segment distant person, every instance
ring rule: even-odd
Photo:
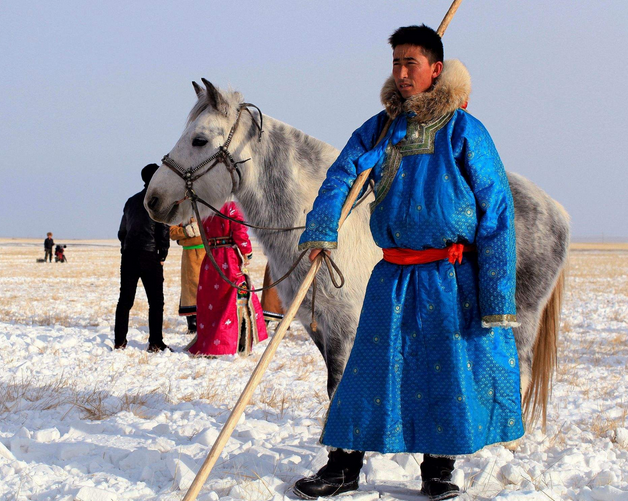
[[[189,348],[190,353],[209,356],[239,354],[245,356],[249,354],[254,344],[267,338],[266,328],[262,308],[256,295],[234,288],[224,281],[206,256],[203,261],[199,279],[197,302],[197,338]],[[252,248],[245,226],[213,215],[203,221],[211,252],[222,273],[232,282],[250,289],[251,285],[248,279],[246,268],[252,256]],[[241,221],[243,216],[234,202],[227,202],[221,209],[220,213]]]
[[[45,263],[47,258],[50,263],[52,262],[54,244],[53,235],[51,232],[47,232],[47,237],[44,241],[44,245],[45,253],[44,261]]]
[[[66,258],[64,249],[68,246],[64,245],[58,244],[55,249],[55,262],[67,263],[67,256]]]
[[[195,219],[191,218],[190,222],[186,225],[170,226],[170,239],[175,240],[183,249],[181,261],[181,292],[179,306],[179,316],[186,316],[188,327],[188,333],[192,334],[196,334],[197,330],[197,319],[196,315],[197,309],[196,303],[199,278],[201,264],[206,254],[203,244],[198,225]]]
[[[141,279],[146,292],[149,306],[149,352],[156,352],[165,350],[169,347],[163,342],[162,331],[164,298],[163,293],[163,265],[168,253],[169,245],[169,230],[167,225],[153,221],[146,210],[143,203],[147,187],[153,175],[159,167],[157,164],[150,164],[142,169],[141,176],[144,183],[144,189],[126,201],[118,235],[121,245],[121,277],[120,296],[116,310],[115,327],[115,349],[124,349],[127,344],[129,314],[134,302],[138,280]]]

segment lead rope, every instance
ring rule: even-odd
[[[265,291],[273,288],[290,276],[304,257],[308,252],[308,250],[303,251],[287,272],[279,279],[268,286],[260,288],[250,289],[232,282],[222,271],[220,267],[215,260],[211,251],[202,221],[199,228],[204,247],[212,265],[222,279],[232,287],[245,292],[251,293]],[[331,258],[325,254],[325,262],[333,285],[337,288],[343,288],[345,281],[344,276],[339,268]],[[200,216],[196,202],[196,196],[192,190],[190,190],[190,198],[197,220],[201,221]],[[334,272],[338,275],[339,281],[337,281]]]
[[[326,265],[329,272],[332,283],[337,289],[341,288],[344,284],[344,278],[339,268],[327,253],[323,249],[322,253],[322,257]],[[310,326],[313,332],[317,332],[317,323],[315,319],[315,304],[317,288],[317,278],[318,277],[314,276],[312,288],[311,322]],[[343,281],[340,284],[336,282],[333,274],[331,271],[332,267]]]
[[[317,332],[317,323],[315,319],[315,303],[317,288],[317,280],[315,275],[313,280],[312,287],[312,294],[311,317],[311,321],[310,325],[312,332]]]

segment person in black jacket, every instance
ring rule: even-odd
[[[45,254],[44,261],[45,263],[47,258],[49,262],[52,262],[52,257],[54,245],[53,234],[50,232],[47,233],[47,237],[44,241]]]
[[[169,226],[153,221],[144,207],[144,199],[149,182],[159,166],[155,164],[150,164],[142,169],[141,175],[145,185],[143,190],[128,199],[125,205],[118,235],[121,245],[121,278],[120,295],[116,310],[115,327],[115,349],[124,349],[127,344],[129,314],[134,302],[138,280],[141,279],[146,292],[149,306],[149,352],[162,351],[169,348],[163,341],[162,331],[164,299],[163,292],[163,265],[168,253],[169,245]]]

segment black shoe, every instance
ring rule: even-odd
[[[193,334],[193,335],[197,333],[197,319],[196,315],[191,315],[186,317],[188,328],[188,334]]]
[[[346,492],[358,489],[358,479],[364,456],[364,452],[356,451],[349,453],[341,449],[337,449],[329,452],[328,463],[322,468],[314,476],[301,479],[294,484],[293,491],[299,498],[311,500],[321,497],[334,496]]]
[[[460,490],[458,486],[448,481],[444,481],[439,479],[431,479],[422,483],[421,493],[426,496],[432,501],[438,501],[456,498],[460,494]]]
[[[150,343],[147,349],[148,353],[156,353],[161,352],[166,350],[173,351],[171,348],[162,341],[163,342],[157,343]]]
[[[426,496],[432,501],[438,501],[455,498],[459,495],[460,491],[459,487],[451,482],[455,463],[455,459],[449,457],[424,454],[423,461],[420,466],[421,472],[421,476],[423,480],[421,493]]]
[[[317,475],[312,477],[307,477],[297,481],[293,489],[294,494],[300,498],[308,500],[314,500],[320,497],[329,497],[338,495],[342,493],[357,490],[359,486],[357,479],[351,482],[344,482],[336,483],[330,482]]]
[[[115,350],[122,350],[126,348],[127,346],[127,341],[125,341],[119,344],[115,344],[114,347]]]

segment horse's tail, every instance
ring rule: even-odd
[[[540,320],[539,327],[533,350],[533,359],[531,380],[523,400],[523,405],[525,420],[530,428],[541,416],[544,430],[546,426],[548,400],[551,394],[553,377],[557,364],[557,343],[560,324],[561,310],[567,271],[567,267],[565,263],[559,274],[552,292],[545,306]]]

